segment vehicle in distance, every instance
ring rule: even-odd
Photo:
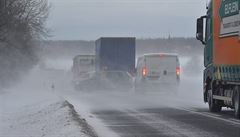
[[[222,107],[229,107],[235,110],[235,114],[237,118],[240,118],[240,43],[239,39],[240,27],[240,21],[239,8],[240,0],[211,0],[208,7],[207,15],[200,17],[197,21],[197,31],[196,35],[197,39],[201,41],[205,45],[204,52],[204,64],[205,68],[204,73],[204,93],[203,91],[204,98],[204,102],[208,102],[209,106],[209,110],[212,112],[217,112],[221,111]],[[206,26],[206,28],[203,27]]]
[[[161,53],[153,53],[151,54],[146,54],[142,56],[138,57],[137,61],[135,82],[135,90],[138,91],[149,91],[154,90],[152,91],[175,90],[170,92],[177,92],[177,90],[180,80],[180,66],[179,59],[177,54]]]
[[[81,89],[85,86],[87,86],[85,82],[83,81],[87,81],[92,77],[94,70],[95,72],[95,55],[78,55],[74,57],[73,62],[72,72],[73,74],[73,83],[76,89]]]
[[[101,83],[101,86],[106,89],[119,88],[119,90],[128,90],[132,89],[133,82],[132,78],[135,71],[135,63],[136,41],[134,37],[104,37],[97,39],[95,43],[96,57],[96,70],[97,78],[99,82],[98,84]]]
[[[135,38],[133,37],[103,37],[95,41],[96,47],[95,46],[96,54],[96,71],[123,71],[128,72],[132,75],[135,69],[135,51],[136,45]]]

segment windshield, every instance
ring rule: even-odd
[[[85,71],[93,71],[95,68],[95,63],[93,59],[80,59],[79,63],[79,67],[80,71],[84,72]]]

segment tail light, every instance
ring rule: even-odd
[[[143,77],[147,76],[148,72],[146,67],[145,66],[142,70],[142,76],[145,76]]]
[[[177,67],[176,70],[176,75],[179,76],[180,76],[180,67]]]

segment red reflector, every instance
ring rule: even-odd
[[[145,76],[143,77],[147,76],[147,74],[148,72],[146,67],[145,66],[142,70],[142,76]]]
[[[180,67],[177,67],[176,70],[176,75],[179,76],[180,74]]]

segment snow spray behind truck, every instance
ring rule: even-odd
[[[211,0],[207,9],[207,15],[200,17],[197,21],[197,32],[196,37],[205,45],[204,52],[204,64],[205,68],[204,73],[204,102],[208,102],[209,106],[209,110],[212,112],[220,112],[222,107],[229,107],[235,110],[235,114],[237,118],[240,118],[240,41],[239,37],[240,31],[240,16],[239,12],[240,4],[240,0]],[[205,25],[205,31],[203,30]]]

